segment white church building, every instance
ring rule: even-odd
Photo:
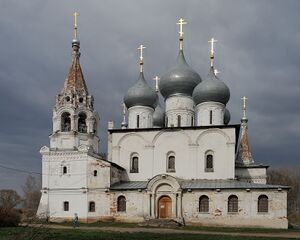
[[[112,122],[108,122],[108,142],[107,159],[99,154],[99,115],[94,109],[94,99],[88,90],[80,65],[80,43],[77,37],[77,25],[75,20],[75,37],[72,42],[72,62],[62,90],[56,97],[56,101],[53,111],[53,131],[50,136],[50,146],[43,146],[40,151],[42,158],[42,195],[37,213],[38,217],[46,217],[53,221],[71,220],[76,212],[80,221],[88,222],[105,220],[110,221],[141,222],[151,219],[173,219],[181,223],[211,226],[264,227],[273,228],[287,228],[287,186],[270,185],[266,183],[266,165],[255,163],[251,155],[248,140],[248,120],[246,114],[246,97],[243,98],[243,115],[240,124],[230,124],[230,112],[225,108],[230,98],[230,90],[217,75],[214,64],[214,46],[215,40],[211,38],[210,63],[207,77],[202,79],[198,73],[189,66],[184,57],[182,25],[186,23],[181,18],[178,23],[180,27],[179,36],[179,51],[176,64],[156,81],[156,89],[152,89],[144,77],[143,45],[140,46],[140,71],[135,84],[129,88],[124,97],[124,118],[120,126]],[[160,94],[164,100],[164,107],[159,102]]]

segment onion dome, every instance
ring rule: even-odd
[[[228,102],[230,97],[230,93],[229,89],[226,84],[217,77],[214,72],[214,68],[215,67],[211,66],[207,79],[202,82],[194,89],[193,96],[194,101],[196,105],[197,105],[204,102],[219,102],[224,104],[225,106],[227,102]]]
[[[156,127],[164,127],[165,125],[165,113],[159,102],[159,98],[157,94],[157,104],[155,110],[153,114],[153,126]]]
[[[143,72],[140,72],[140,74],[137,82],[129,89],[124,97],[124,102],[127,108],[129,108],[135,106],[146,106],[150,107],[154,109],[156,106],[156,94],[154,90],[146,83]]]
[[[182,94],[190,96],[192,96],[193,91],[196,86],[201,82],[201,78],[198,73],[193,70],[187,63],[184,56],[184,55],[182,48],[179,52],[177,59],[177,62],[176,66],[162,76],[160,81],[159,86],[160,91],[164,98],[167,98],[172,95],[177,94]]]
[[[224,124],[227,125],[228,125],[229,121],[230,123],[231,115],[228,109],[226,108],[225,107],[224,118]]]

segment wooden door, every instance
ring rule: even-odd
[[[158,207],[160,208],[158,210],[159,214],[159,218],[171,218],[172,212],[172,202],[171,198],[167,196],[164,196],[160,198],[159,201]]]

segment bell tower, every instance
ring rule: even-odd
[[[72,60],[70,68],[64,83],[64,86],[60,93],[56,96],[56,102],[53,111],[53,132],[50,136],[50,149],[65,150],[75,150],[80,146],[92,147],[94,152],[98,154],[99,146],[98,130],[99,118],[98,113],[94,111],[94,107],[93,105],[94,101],[93,96],[89,94],[83,74],[80,64],[80,43],[78,39],[77,22],[77,18],[79,14],[75,11],[74,16],[75,20],[74,27],[74,38],[72,41]]]

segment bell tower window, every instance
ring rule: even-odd
[[[87,133],[87,131],[86,118],[87,118],[85,113],[81,113],[79,114],[78,125],[78,131],[81,133]]]
[[[61,116],[61,131],[63,132],[67,132],[71,131],[71,122],[70,113],[66,112],[64,112]]]

